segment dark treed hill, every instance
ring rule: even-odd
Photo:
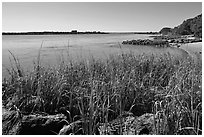
[[[193,34],[194,36],[199,37],[201,38],[202,36],[202,14],[199,15],[193,18],[188,19],[184,21],[183,22],[183,23],[176,27],[175,27],[169,31],[169,29],[165,28],[163,28],[160,32],[160,33],[165,35],[169,32],[171,33],[169,34],[178,35],[191,35]]]
[[[188,35],[193,34],[197,37],[202,37],[202,14],[199,15],[194,18],[189,19],[185,20],[182,24],[177,27],[173,28],[172,31],[173,34]]]
[[[158,32],[164,35],[166,35],[170,33],[171,32],[171,28],[167,27],[163,28]]]

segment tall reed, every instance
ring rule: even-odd
[[[149,55],[142,55],[136,56],[133,54],[127,54],[123,53],[118,55],[113,55],[105,60],[92,58],[91,60],[77,61],[69,60],[68,62],[64,61],[58,66],[46,68],[40,62],[40,54],[33,70],[26,73],[21,73],[23,72],[13,54],[11,54],[15,60],[16,70],[13,66],[10,71],[10,75],[3,83],[4,87],[3,96],[3,102],[7,108],[11,108],[15,105],[20,110],[22,114],[39,113],[56,114],[63,108],[69,116],[68,123],[76,123],[80,125],[79,128],[74,129],[73,134],[96,134],[98,125],[102,122],[106,124],[120,115],[125,111],[131,111],[134,115],[139,116],[146,113],[153,113],[155,116],[155,134],[200,134],[202,125],[202,95],[201,86],[202,80],[201,76],[202,72],[202,66],[201,61],[196,63],[192,59],[188,58],[179,59],[171,56],[170,54],[165,54],[161,56]],[[122,134],[122,130],[119,132]]]

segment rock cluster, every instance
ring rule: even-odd
[[[67,118],[64,114],[48,115],[39,114],[25,115],[20,114],[18,111],[8,111],[2,115],[2,134],[5,135],[58,135],[66,135],[75,134],[71,132],[76,128],[78,129],[81,127],[82,121],[79,120],[71,123],[67,122]],[[154,120],[153,114],[145,114],[139,117],[137,117],[132,114],[133,115],[124,115],[120,117],[120,116],[114,120],[112,120],[118,122],[122,118],[124,119],[122,125],[126,126],[126,130],[123,131],[122,134],[153,134],[153,124]],[[100,123],[98,127],[98,130],[100,130],[99,134],[103,134],[104,124]],[[119,134],[117,133],[116,133],[111,130],[110,129],[107,133],[108,134]],[[112,122],[112,121],[106,124],[110,126]],[[131,125],[130,122],[134,122]],[[111,129],[111,127],[108,127],[109,128]]]
[[[24,115],[17,111],[4,111],[2,118],[2,134],[5,135],[75,135],[73,134],[79,135],[84,133],[80,131],[85,123],[81,120],[74,121],[69,123],[66,116],[63,114],[50,115],[36,114],[28,115]],[[166,134],[166,132],[171,130],[167,123],[167,119],[162,115],[160,113],[156,114],[147,113],[140,116],[136,116],[130,112],[119,116],[115,119],[106,123],[99,123],[95,126],[97,127],[95,134],[104,135],[142,135],[146,134],[150,135],[159,134]],[[187,135],[188,134],[194,134],[194,131],[188,131]],[[186,134],[182,131],[176,134]],[[86,121],[86,125],[90,122]]]
[[[153,46],[158,47],[168,47],[169,45],[168,41],[164,40],[157,40],[143,39],[145,40],[141,39],[136,39],[138,40],[129,40],[131,41],[127,40],[122,42],[122,44],[138,45],[140,45]]]

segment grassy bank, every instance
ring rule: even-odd
[[[40,113],[54,114],[65,111],[69,113],[69,122],[73,122],[79,119],[83,123],[80,132],[83,134],[95,134],[97,127],[99,123],[106,123],[114,119],[125,111],[131,111],[136,117],[146,113],[151,113],[161,116],[166,119],[163,126],[155,125],[155,134],[161,134],[157,131],[163,130],[162,134],[174,134],[185,131],[186,135],[190,129],[196,134],[201,131],[202,105],[202,92],[201,86],[202,80],[201,76],[202,72],[202,67],[201,60],[195,64],[190,58],[178,59],[166,54],[162,56],[145,56],[147,55],[136,56],[132,54],[120,54],[122,55],[111,56],[106,60],[96,60],[94,59],[77,62],[71,61],[67,62],[63,62],[58,66],[47,68],[40,64],[40,55],[34,66],[33,70],[25,73],[16,59],[14,67],[9,70],[10,76],[3,81],[2,92],[3,103],[7,108],[16,109],[23,114]]]

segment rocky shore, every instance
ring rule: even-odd
[[[48,115],[38,114],[24,115],[17,111],[9,111],[3,108],[4,109],[4,113],[2,115],[2,134],[5,135],[65,135],[82,134],[80,131],[80,127],[81,129],[83,124],[82,120],[78,120],[73,122],[70,122],[64,114]],[[115,131],[111,130],[111,125],[121,120],[122,118],[123,123],[121,123],[122,126],[126,126],[127,130],[122,133],[127,135],[132,134],[132,135],[139,134],[153,134],[154,122],[154,115],[148,113],[137,117],[132,114],[128,113],[125,115],[120,116],[114,120],[109,122],[105,124],[103,123],[99,123],[97,128],[96,129],[96,133],[100,135],[109,134],[120,134],[117,132],[113,132]],[[131,120],[134,125],[128,125],[128,124]],[[107,126],[107,130],[105,130],[104,126]]]
[[[143,39],[140,39],[136,40],[127,40],[122,42],[122,44],[126,45],[124,44],[135,45],[144,45],[148,46],[163,47],[169,47],[169,42],[165,40],[153,40],[147,39],[141,40]]]
[[[158,35],[160,36],[150,36],[154,38],[153,40],[147,39],[128,40],[122,42],[122,44],[127,45],[125,44],[134,45],[139,45],[152,46],[165,48],[166,47],[179,47],[183,44],[192,43],[202,42],[202,39],[201,38],[197,38],[192,35],[178,36]]]

